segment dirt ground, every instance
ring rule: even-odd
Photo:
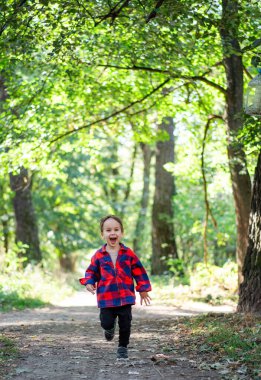
[[[106,342],[99,321],[99,313],[93,297],[85,292],[79,292],[76,296],[56,306],[32,310],[17,311],[0,314],[0,333],[16,341],[19,352],[17,359],[8,361],[2,373],[2,378],[6,380],[12,379],[33,380],[72,380],[76,379],[99,380],[123,380],[164,379],[169,380],[190,379],[223,379],[222,375],[218,370],[206,369],[202,364],[202,358],[189,347],[175,346],[175,326],[181,316],[192,315],[208,312],[232,312],[232,308],[215,308],[202,304],[185,305],[181,308],[158,306],[134,306],[131,340],[129,347],[129,360],[116,360],[117,340],[118,336],[117,331],[114,342]]]

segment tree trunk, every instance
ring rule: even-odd
[[[9,245],[9,230],[8,221],[9,220],[5,219],[3,220],[2,221],[2,226],[3,234],[4,246],[5,252],[8,253]]]
[[[172,201],[175,190],[174,185],[174,180],[172,174],[166,171],[163,166],[169,162],[174,162],[174,138],[173,134],[174,130],[174,126],[173,119],[169,117],[165,117],[160,125],[160,129],[167,132],[169,136],[169,141],[157,142],[156,153],[155,191],[154,196],[152,215],[152,274],[161,274],[168,270],[167,258],[177,258],[177,251],[175,239],[173,220],[173,208]]]
[[[133,180],[135,165],[137,149],[137,144],[135,143],[131,159],[130,166],[130,173],[126,182],[126,187],[123,201],[121,203],[121,210],[118,214],[124,222],[125,211],[126,207],[128,204],[129,197],[131,192],[131,186],[133,182]]]
[[[37,223],[32,200],[31,188],[32,186],[32,179],[29,177],[27,169],[21,167],[20,173],[16,175],[10,174],[10,180],[11,188],[15,193],[13,201],[16,223],[16,242],[21,242],[28,245],[28,247],[26,250],[26,256],[29,262],[40,262],[42,258],[39,241]]]
[[[106,149],[107,149],[106,156],[106,161],[102,175],[105,175],[104,181],[100,180],[106,197],[108,202],[114,210],[113,214],[114,213],[118,214],[119,188],[119,184],[118,151],[118,145],[116,141],[112,141],[111,145],[108,145]]]
[[[227,82],[226,111],[225,115],[227,127],[228,145],[228,154],[234,200],[235,204],[237,233],[237,258],[239,274],[239,283],[243,281],[242,270],[247,247],[247,235],[250,209],[251,193],[251,180],[247,169],[245,153],[242,146],[236,141],[237,135],[243,125],[242,112],[243,114],[243,68],[241,50],[237,39],[239,19],[238,10],[238,3],[234,0],[222,0],[222,19],[220,33],[223,45],[224,65],[226,74]]]
[[[0,204],[1,210],[0,217],[2,225],[2,229],[3,243],[4,249],[7,254],[9,247],[9,219],[8,210],[6,205],[6,201],[4,198],[4,187],[1,183],[0,185]]]
[[[59,261],[61,269],[66,272],[70,273],[74,273],[76,269],[76,261],[77,259],[76,255],[72,255],[72,254],[70,255],[64,255],[59,257]]]
[[[29,178],[27,170],[25,168],[21,168],[20,173],[17,175],[10,174],[10,185],[15,194],[13,201],[16,223],[16,242],[21,242],[29,246],[26,251],[26,255],[29,261],[33,261],[40,262],[42,257],[39,243],[37,223],[35,216],[32,200],[31,189],[31,178]],[[1,103],[4,103],[8,97],[8,93],[5,84],[5,79],[0,74],[0,112],[1,110]],[[5,236],[5,249],[8,250],[8,231],[7,220],[6,223],[3,222],[3,228]]]
[[[260,152],[254,178],[253,190],[249,223],[248,240],[248,246],[243,268],[243,272],[244,280],[240,287],[238,309],[239,312],[248,312],[261,313],[261,152]]]
[[[150,169],[152,153],[150,146],[146,144],[142,143],[140,145],[142,150],[144,167],[143,172],[143,188],[142,193],[141,204],[138,216],[138,218],[135,230],[135,235],[133,245],[134,250],[137,254],[141,254],[144,243],[144,231],[146,223],[146,218],[149,201],[149,197],[150,175]]]

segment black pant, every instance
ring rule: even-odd
[[[126,347],[129,343],[130,334],[131,330],[131,322],[132,318],[131,305],[125,305],[120,307],[100,308],[100,315],[101,325],[103,329],[108,330],[112,329],[114,326],[116,318],[118,317],[119,333],[119,346]]]

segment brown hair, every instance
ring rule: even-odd
[[[108,215],[104,217],[100,220],[100,230],[102,234],[103,230],[103,226],[106,220],[110,219],[111,218],[115,220],[120,224],[121,230],[123,233],[124,231],[123,224],[121,219],[118,217],[114,215]]]

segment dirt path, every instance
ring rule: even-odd
[[[98,312],[94,299],[81,292],[73,298],[55,307],[0,314],[0,322],[1,332],[17,342],[20,352],[19,357],[8,364],[3,379],[42,380],[72,380],[81,379],[100,380],[177,379],[222,379],[222,375],[213,370],[203,370],[201,365],[200,358],[195,360],[195,353],[191,352],[189,348],[179,349],[175,348],[175,326],[178,322],[179,316],[196,314],[208,311],[233,311],[229,309],[211,308],[207,309],[199,305],[194,305],[194,309],[188,304],[187,308],[179,309],[171,307],[154,306],[146,307],[133,307],[133,320],[131,342],[129,349],[129,360],[116,361],[117,333],[114,342],[106,342],[103,337],[103,333],[100,327]]]

